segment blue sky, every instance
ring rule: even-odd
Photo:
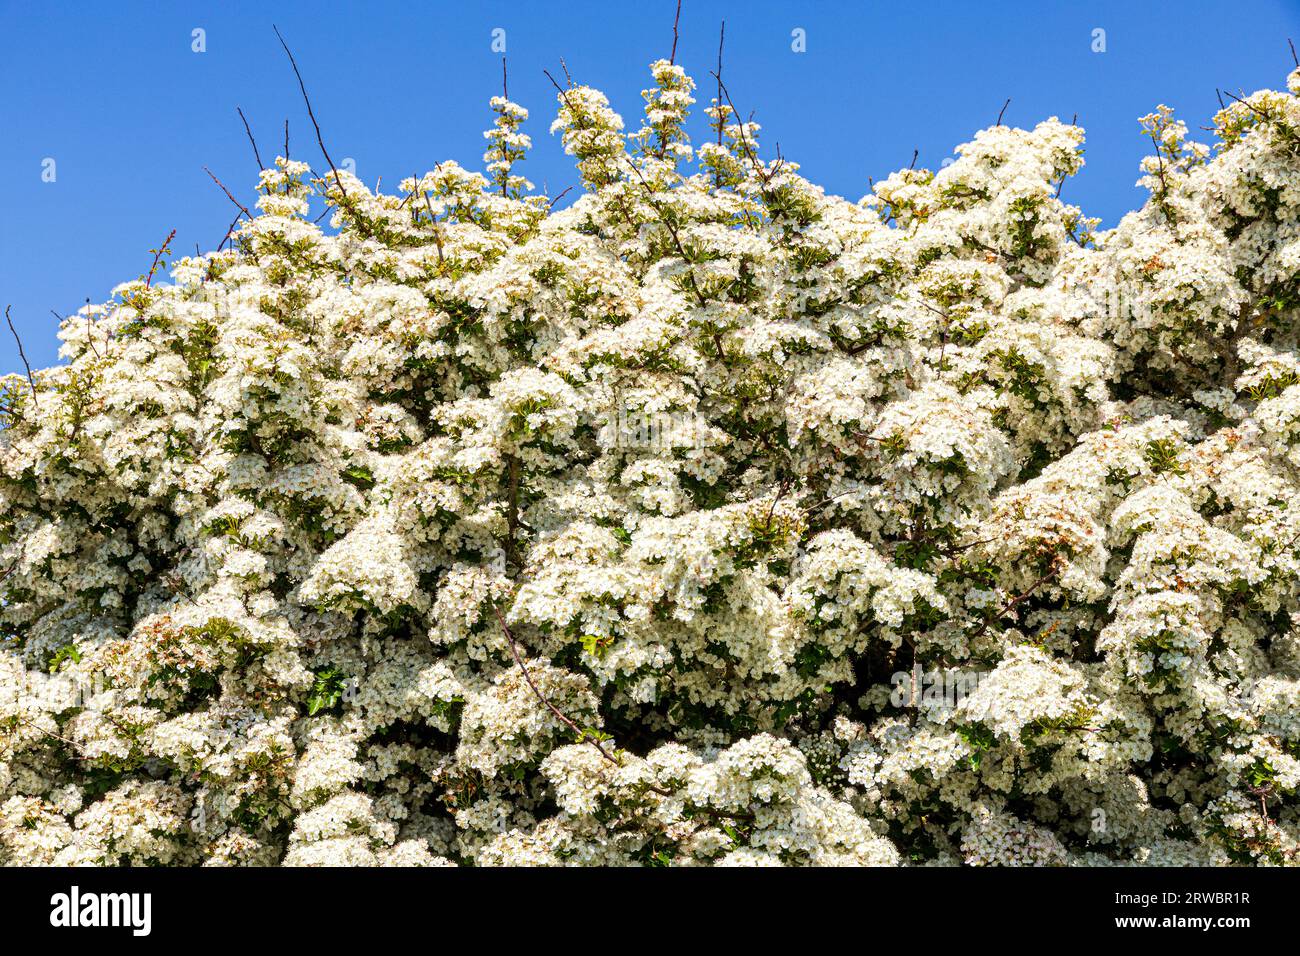
[[[534,148],[524,171],[553,195],[576,181],[572,163],[548,131],[556,94],[541,71],[565,60],[576,81],[603,89],[632,129],[638,125],[648,62],[670,51],[675,0],[534,2],[188,3],[36,4],[3,1],[0,13],[0,304],[8,304],[34,367],[56,361],[55,311],[64,314],[148,269],[152,249],[174,228],[177,252],[216,247],[231,219],[232,207],[202,169],[206,165],[249,204],[257,169],[235,107],[247,114],[265,161],[281,151],[287,116],[293,156],[323,165],[294,78],[271,27],[275,21],[295,52],[332,157],[352,159],[362,180],[394,189],[401,178],[448,158],[480,169],[490,96],[500,92],[501,55],[492,51],[493,30],[504,29],[512,98],[530,109]],[[766,154],[779,142],[783,154],[828,191],[856,199],[919,150],[919,165],[935,168],[977,129],[993,124],[1007,97],[1006,123],[1026,127],[1053,114],[1087,129],[1086,167],[1063,194],[1109,226],[1143,199],[1134,184],[1143,147],[1136,119],[1163,101],[1196,131],[1217,109],[1215,89],[1280,88],[1292,64],[1286,38],[1300,39],[1300,0],[1141,2],[1054,0],[1002,4],[868,0],[684,0],[677,58],[698,81],[700,106],[707,103],[721,20],[727,20],[724,76],[736,105],[761,123]],[[0,373],[22,370],[8,329],[0,326]],[[806,52],[791,49],[795,29],[804,30]],[[193,51],[195,29],[205,30],[205,52]],[[1105,30],[1105,52],[1093,52],[1096,29]],[[42,181],[50,158],[55,181]]]

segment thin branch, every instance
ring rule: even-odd
[[[343,185],[337,169],[326,149],[321,132],[319,124],[316,119],[300,72],[295,59],[289,47],[275,25],[272,25],[276,35],[289,58],[305,102],[309,117],[315,129],[319,146],[333,173],[336,184],[345,199],[348,195]]]
[[[259,175],[265,167],[262,162],[259,151],[248,122],[241,108],[237,107],[237,111],[242,121],[248,138],[252,147],[258,167]]]
[[[176,229],[172,229],[162,245],[155,252],[151,266],[146,279],[146,288],[150,287],[151,281],[155,274],[162,256],[168,254],[168,248],[176,233]]]
[[[568,97],[567,92],[564,88],[560,86],[553,76],[548,70],[543,69],[544,74],[561,95],[571,114],[577,113]],[[565,67],[566,77],[572,87],[572,80],[567,71],[567,67]]]
[[[1002,121],[1005,111],[1011,102],[1011,98],[1008,97],[998,115],[996,126],[999,127],[1002,125]]]
[[[919,149],[914,149],[913,156],[908,168],[910,170],[914,170],[917,160],[919,156]]]
[[[86,319],[87,343],[97,358],[102,358],[93,340],[93,328],[89,312],[87,310]],[[65,321],[56,311],[50,310],[53,315],[61,322]],[[196,255],[197,253],[197,245],[196,247]]]
[[[228,227],[222,240],[219,244],[216,251],[220,252],[227,242],[231,242],[231,248],[234,249],[232,238],[233,231],[238,223],[243,211],[236,213],[235,217],[232,222]]]
[[[1060,571],[1059,566],[1054,563],[1052,567],[1031,584],[1023,593],[1012,599],[1006,604],[993,616],[986,619],[969,640],[972,641],[984,634],[994,621],[1001,619],[1030,597],[1039,587],[1055,577]]]
[[[493,602],[493,611],[506,638],[512,656],[530,689],[540,702],[578,736],[580,742],[590,743],[606,761],[620,768],[623,764],[605,748],[599,738],[584,730],[557,707],[540,691],[526,667],[520,654],[515,640],[502,615],[498,606]],[[710,816],[743,820],[753,820],[753,815],[746,812],[734,813],[707,806],[693,806],[689,812],[699,812]],[[646,789],[661,796],[674,796],[673,792],[652,784],[647,784]]]
[[[1266,120],[1272,121],[1272,116],[1267,112],[1251,103],[1242,97],[1234,94],[1230,91],[1224,90],[1228,97],[1236,102],[1240,103]]]
[[[691,286],[701,306],[707,305],[707,299],[698,287],[692,265],[693,261],[685,249],[677,230],[654,195],[653,191],[639,168],[631,158],[622,154],[637,177],[646,194],[648,202],[655,211],[672,238],[677,251],[689,269],[687,273]],[[716,331],[714,336],[720,359],[724,358],[721,340]],[[634,232],[638,231],[625,210],[623,212]]]
[[[509,101],[508,92],[507,58],[504,55],[502,58],[502,80],[503,100]],[[508,165],[502,176],[501,185],[501,194],[503,198],[507,198],[509,194],[508,190],[510,178],[510,168]],[[501,148],[501,153],[503,161],[509,158],[503,141]]]
[[[11,305],[6,305],[5,317],[11,332],[17,344],[20,358],[24,365],[32,394],[33,403],[39,412],[40,408],[36,393],[36,387],[31,367],[25,353],[22,341],[10,317]]]
[[[511,654],[529,687],[541,703],[578,736],[580,742],[590,743],[596,748],[604,759],[616,766],[621,766],[620,762],[606,750],[601,741],[583,729],[564,713],[543,694],[537,686],[524,663],[517,646],[515,639],[498,607],[494,602],[491,607],[507,640]]]
[[[240,210],[242,214],[247,215],[250,220],[253,218],[247,207],[240,203],[220,180],[211,171],[208,167],[204,166],[203,168],[224,193],[231,202]]]
[[[1300,67],[1300,58],[1297,57],[1296,49],[1292,40],[1288,37],[1288,45],[1293,58],[1293,62],[1296,67]]]
[[[427,208],[429,213],[434,234],[436,248],[440,265],[444,263],[444,252],[439,224],[427,190],[422,190]]]
[[[289,158],[289,121],[287,117],[284,122],[284,157],[287,161]]]
[[[673,27],[673,40],[669,63],[675,66],[675,58],[678,41],[678,24],[680,17],[682,1],[677,0],[676,11]]]
[[[30,718],[19,715],[16,719],[21,723],[34,729],[49,737],[56,739],[74,748],[80,750],[81,746],[77,742],[53,732],[44,730],[40,727]],[[83,755],[79,753],[76,759],[86,759]]]
[[[764,526],[765,532],[770,532],[775,509],[790,487],[790,479],[786,478],[780,482],[777,493],[774,497],[770,507],[768,511]]]
[[[716,101],[720,112],[722,107],[722,85],[721,76],[723,68],[723,49],[725,38],[725,20],[722,20],[720,27],[717,68],[715,75],[717,79],[717,94]],[[724,119],[720,114],[718,119],[717,144],[721,148],[723,144],[723,133]]]
[[[253,217],[247,208],[236,199],[225,186],[211,171],[207,166],[202,167],[230,200],[239,210],[236,214],[217,248],[218,253],[224,247],[227,242],[231,241],[233,232],[239,221],[241,215],[247,216],[251,222]]]
[[[564,189],[561,193],[548,202],[548,209],[552,208],[568,193],[572,190],[572,185]]]
[[[772,175],[759,161],[755,153],[750,147],[745,132],[746,123],[739,120],[740,115],[730,97],[728,88],[721,79],[720,71],[713,73],[732,113],[737,119],[737,126],[739,133],[741,146],[753,166],[761,181],[765,198],[767,194],[766,190]]]
[[[519,522],[519,498],[522,476],[520,459],[514,455],[508,455],[508,499],[506,552],[508,561],[516,567],[520,567],[517,538]]]

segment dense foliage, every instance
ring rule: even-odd
[[[901,170],[857,203],[824,194],[784,158],[760,159],[757,125],[739,122],[720,83],[708,142],[692,148],[683,132],[695,85],[678,65],[656,62],[642,127],[629,136],[601,93],[578,85],[560,91],[554,128],[578,166],[586,192],[562,211],[519,175],[526,110],[496,97],[485,177],[447,161],[382,196],[348,174],[281,157],[261,175],[258,214],[239,225],[229,249],[172,261],[170,284],[145,275],[63,322],[64,365],[2,380],[0,450],[0,862],[121,864],[1288,863],[1300,847],[1300,81],[1227,104],[1206,147],[1163,107],[1142,121],[1154,149],[1141,170],[1150,201],[1107,232],[1059,196],[1082,162],[1083,130],[1057,121],[983,130],[942,171]],[[334,210],[327,230],[308,211],[323,198]]]

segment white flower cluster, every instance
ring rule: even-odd
[[[1107,232],[1059,195],[1082,162],[1083,130],[1056,121],[981,131],[943,171],[901,170],[857,203],[824,194],[785,159],[760,160],[756,126],[715,100],[707,109],[717,140],[694,148],[684,130],[696,87],[679,65],[655,62],[642,126],[631,134],[600,92],[574,85],[558,93],[556,130],[587,191],[560,211],[519,173],[531,146],[525,109],[497,96],[482,176],[449,161],[380,195],[352,176],[281,157],[260,176],[259,214],[239,226],[230,249],[171,262],[171,283],[144,276],[65,320],[61,366],[0,380],[0,864],[293,865],[1288,864],[1300,848],[1300,88],[1236,99],[1215,118],[1215,148],[1195,143],[1165,107],[1142,120],[1156,153],[1141,165],[1149,202]],[[908,706],[895,677],[979,674],[950,706]]]

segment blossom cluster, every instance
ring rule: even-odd
[[[0,863],[216,865],[941,865],[1288,864],[1300,853],[1300,74],[1224,107],[1205,146],[1163,107],[1141,121],[1155,150],[1139,171],[1151,198],[1109,231],[1060,196],[1082,164],[1083,130],[1058,121],[982,130],[943,170],[903,169],[856,202],[824,193],[785,158],[761,159],[757,128],[716,98],[705,111],[717,136],[696,148],[685,133],[696,86],[679,65],[657,61],[641,127],[630,134],[601,92],[574,84],[558,92],[554,131],[576,161],[585,192],[561,209],[519,173],[532,145],[523,106],[494,97],[484,176],[447,161],[384,195],[347,173],[281,157],[260,175],[258,211],[234,231],[230,248],[181,258],[62,323],[62,365],[0,380]],[[979,679],[948,706],[899,705],[897,674],[975,674]]]

